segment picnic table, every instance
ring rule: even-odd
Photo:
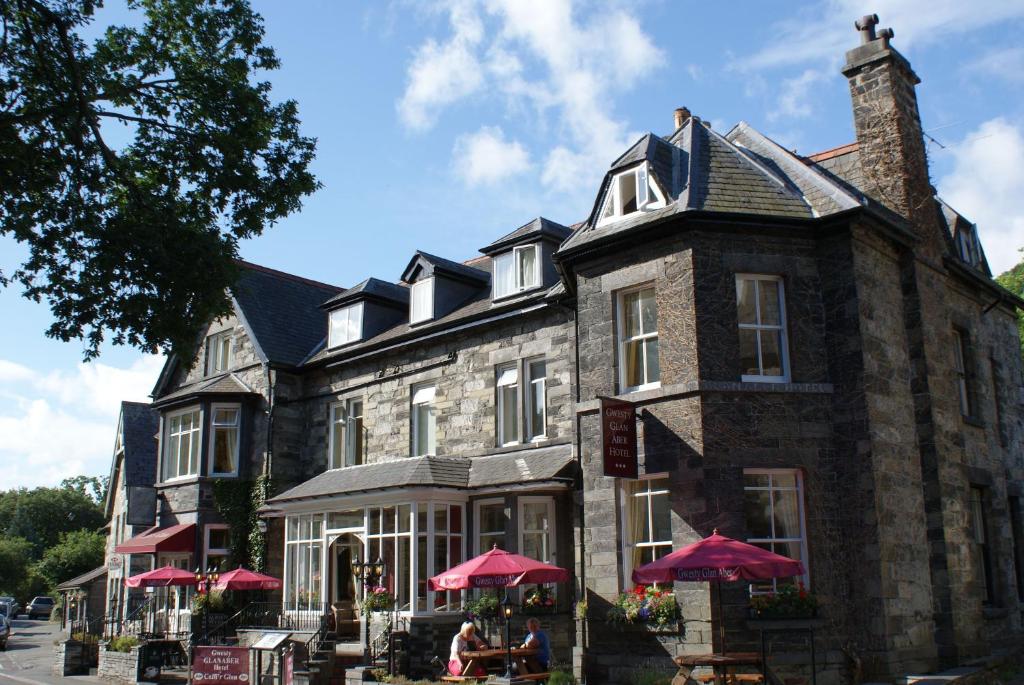
[[[478,666],[487,670],[487,666],[496,660],[503,664],[507,654],[507,650],[503,648],[491,648],[482,650],[466,651],[462,653],[467,660],[463,669],[463,673],[472,674]],[[540,650],[533,648],[515,647],[511,650],[513,662],[518,666],[519,677],[536,675],[542,672],[530,667],[528,657],[536,656]]]
[[[692,671],[698,667],[710,667],[713,672],[713,679],[716,685],[731,685],[743,681],[758,683],[764,682],[762,673],[744,674],[739,674],[735,672],[736,667],[749,666],[760,667],[762,663],[761,655],[756,652],[736,652],[723,654],[712,653],[678,656],[674,660],[680,670],[678,675],[690,679]]]

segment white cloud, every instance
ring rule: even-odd
[[[453,152],[453,164],[455,172],[470,186],[493,184],[526,171],[530,168],[529,154],[519,142],[506,140],[502,128],[484,126],[478,132],[461,136],[456,141]]]
[[[773,122],[781,118],[807,118],[813,113],[812,99],[808,96],[814,87],[827,79],[828,75],[821,71],[814,69],[807,69],[798,76],[783,80],[778,96],[776,109],[768,114],[768,119]]]
[[[1020,162],[1024,157],[1024,127],[1001,118],[997,118],[985,122],[961,141],[947,148],[954,158],[953,170],[937,182],[939,193],[944,200],[978,226],[978,230],[990,267],[994,274],[999,274],[1019,262],[1021,258],[1018,248],[1024,247],[1024,205],[1020,202],[1024,194],[1024,167]]]
[[[1006,80],[1012,83],[1019,83],[1024,82],[1024,47],[1013,47],[1003,49],[993,50],[988,52],[964,67],[962,71],[968,75],[982,74]]]
[[[121,400],[146,401],[163,363],[163,357],[152,355],[139,358],[126,369],[100,363],[81,364],[72,371],[41,372],[7,360],[0,360],[0,381],[5,385],[0,400],[0,480],[4,487],[54,485],[67,476],[105,474],[109,468]]]

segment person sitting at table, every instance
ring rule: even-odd
[[[537,649],[537,654],[526,657],[526,663],[531,672],[542,672],[548,670],[550,659],[550,646],[548,636],[541,629],[539,618],[531,617],[526,623],[528,632],[524,638],[522,648]]]
[[[462,624],[460,630],[453,638],[448,666],[449,672],[454,676],[466,675],[481,676],[486,676],[486,670],[481,666],[476,666],[473,673],[463,673],[463,669],[468,661],[463,655],[464,652],[487,647],[487,642],[475,635],[475,623],[468,621]]]

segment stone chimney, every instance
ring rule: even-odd
[[[929,179],[928,165],[914,86],[921,82],[905,58],[889,45],[895,33],[890,29],[874,30],[879,21],[877,15],[867,15],[856,21],[855,25],[861,36],[861,45],[846,53],[846,64],[842,70],[849,82],[860,162],[865,180],[864,192],[911,221],[925,244],[941,250],[941,240],[933,198],[934,192]]]
[[[679,107],[674,112],[674,120],[675,130],[677,130],[684,125],[687,120],[691,117],[691,113],[689,109],[685,107]]]

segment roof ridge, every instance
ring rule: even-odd
[[[855,141],[850,143],[845,144],[804,156],[804,159],[816,162],[822,161],[853,152],[859,150],[859,142]]]
[[[235,263],[245,268],[294,281],[317,287],[341,291],[347,288],[326,283],[287,272],[246,261],[240,258],[235,258]]]

